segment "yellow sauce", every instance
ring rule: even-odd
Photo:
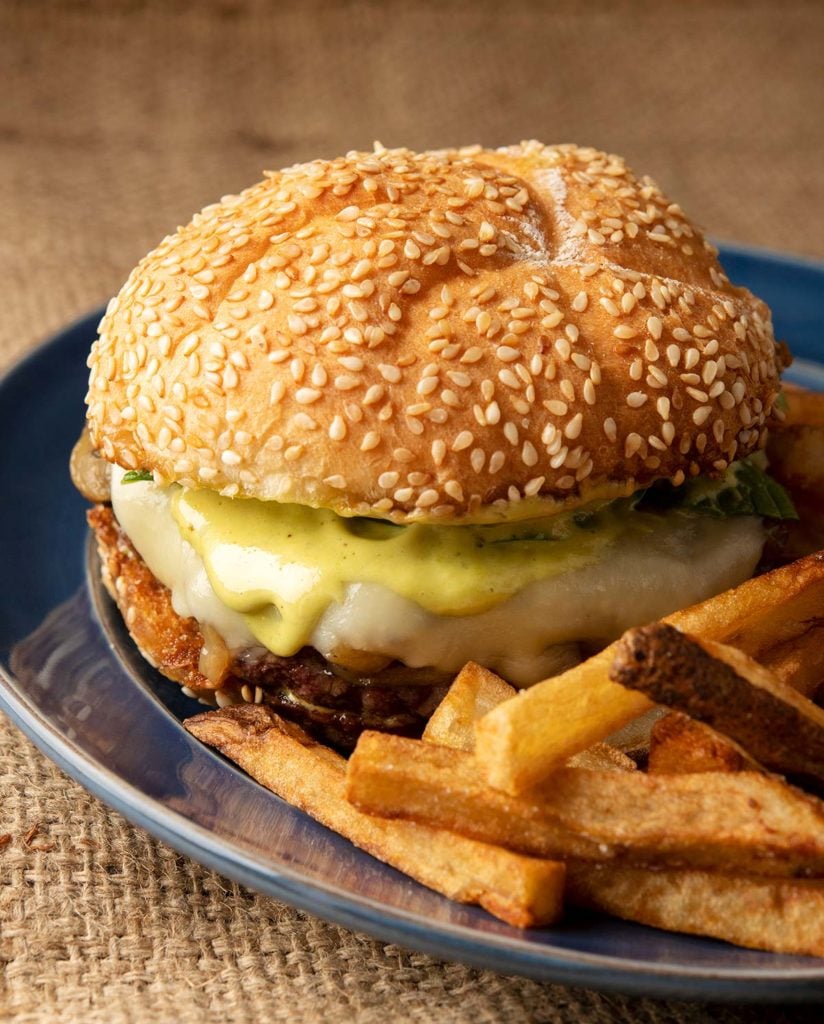
[[[516,523],[481,526],[396,525],[373,519],[340,517],[332,511],[289,504],[223,497],[214,492],[175,489],[172,512],[182,535],[201,556],[210,582],[220,600],[243,615],[254,637],[278,655],[291,655],[308,641],[316,624],[330,603],[342,601],[348,584],[378,583],[437,615],[473,615],[488,610],[531,583],[576,569],[595,561],[600,551],[626,526],[627,518],[614,504],[579,512]]]

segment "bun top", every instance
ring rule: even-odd
[[[405,521],[417,519],[474,520],[542,514],[556,506],[634,490],[659,479],[718,472],[764,443],[783,359],[775,344],[768,307],[725,277],[712,246],[650,179],[634,177],[621,158],[578,146],[526,143],[497,150],[467,149],[420,153],[382,148],[269,173],[261,183],[205,209],[140,262],[107,310],[91,353],[88,416],[94,442],[108,460],[188,486]]]

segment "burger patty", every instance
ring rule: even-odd
[[[208,703],[256,702],[272,705],[320,739],[344,751],[352,750],[363,729],[375,729],[407,735],[420,735],[429,716],[445,694],[451,678],[427,669],[411,669],[398,663],[364,676],[349,672],[329,662],[309,646],[290,657],[281,657],[259,647],[227,655],[226,671],[219,680],[211,679],[200,669],[207,639],[197,620],[180,616],[174,609],[170,590],[157,580],[121,528],[110,506],[98,504],[87,513],[88,522],[95,534],[104,584],[116,603],[130,633],[144,658],[166,677],[180,684]]]

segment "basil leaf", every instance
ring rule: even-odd
[[[125,473],[121,479],[121,483],[148,482],[153,481],[153,472],[146,470],[130,470]]]
[[[716,518],[736,516],[759,516],[772,519],[799,519],[787,490],[774,480],[751,458],[732,464],[721,479],[715,481],[699,478],[675,488],[666,480],[653,485],[633,497],[631,507],[645,512],[660,513],[671,510]]]

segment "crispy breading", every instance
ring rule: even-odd
[[[120,527],[111,508],[104,505],[95,505],[87,514],[87,519],[95,534],[101,562],[103,582],[119,609],[132,637],[144,658],[166,677],[196,691],[217,689],[198,669],[204,638],[195,619],[182,617],[173,609],[170,590],[157,580]]]
[[[207,703],[269,702],[275,705],[289,718],[297,720],[338,749],[351,751],[362,728],[384,729],[419,736],[427,718],[440,699],[446,687],[426,669],[410,669],[394,664],[381,671],[345,680],[318,652],[306,647],[291,657],[281,657],[252,648],[226,653],[225,671],[214,676],[205,662],[201,671],[201,651],[221,642],[215,630],[175,613],[169,589],[156,579],[126,535],[109,506],[97,504],[87,515],[96,536],[104,584],[114,599],[137,646],[145,658],[166,677],[187,687]]]

